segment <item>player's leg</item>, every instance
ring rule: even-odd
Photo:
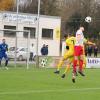
[[[75,81],[77,74],[77,70],[76,69],[78,61],[78,56],[74,56],[73,67],[72,78],[72,82],[75,83]]]
[[[1,52],[0,55],[0,65],[1,67],[2,56]]]
[[[5,65],[7,68],[8,62],[8,57],[6,53],[5,53],[3,57],[5,58]]]
[[[77,70],[78,60],[78,56],[76,56],[74,57],[73,66],[73,72],[75,75],[76,77]]]
[[[79,61],[79,71],[82,72],[83,66],[83,55],[81,55]]]
[[[62,66],[65,60],[63,57],[59,62],[57,66],[57,70],[61,70],[60,69]]]
[[[60,77],[65,78],[66,74],[69,72],[70,68],[71,65],[73,61],[73,57],[70,57],[67,61],[67,65],[65,70],[62,76]]]
[[[85,50],[85,46],[83,46],[83,70],[86,66],[86,55],[87,55]]]
[[[76,77],[74,73],[72,73],[72,82],[75,83],[75,81]]]
[[[86,76],[83,74],[83,68],[84,58],[83,51],[83,47],[80,47],[80,52],[79,50],[80,54],[79,65],[79,72],[82,76]]]
[[[83,69],[86,68],[86,57],[87,56],[83,55],[84,56],[83,61]]]
[[[60,71],[59,71],[63,64],[65,60],[67,60],[70,56],[70,52],[69,51],[65,53],[63,57],[59,62],[57,66],[57,70],[53,73],[55,73],[59,74]]]
[[[86,76],[85,75],[83,72],[83,63],[84,59],[83,55],[80,56],[79,65],[79,71],[78,71],[82,76]]]
[[[67,73],[68,73],[70,69],[70,65],[68,64],[65,70],[65,71],[61,77],[64,78],[65,78],[66,74]]]
[[[79,51],[79,47],[77,46],[75,46],[74,49],[74,54],[73,67],[73,73],[76,74],[76,67],[78,64]]]
[[[59,74],[60,70],[60,68],[61,68],[63,64],[65,59],[63,57],[59,62],[57,66],[57,70],[53,73]]]
[[[0,65],[1,67],[1,62],[2,58],[0,56]]]
[[[70,69],[71,64],[70,66],[71,63],[69,63],[66,68],[64,72],[64,74],[68,73]]]
[[[79,52],[79,48],[80,47],[76,46],[74,48],[74,54],[73,67],[72,80],[73,83],[75,83],[75,79],[77,75],[77,70],[76,69],[78,62]]]

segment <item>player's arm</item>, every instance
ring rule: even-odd
[[[92,42],[87,40],[88,39],[84,38],[84,43],[90,45],[94,45],[96,44]]]
[[[87,41],[87,44],[90,45],[94,45],[96,44],[90,41]]]
[[[6,43],[6,51],[8,51],[8,45]]]

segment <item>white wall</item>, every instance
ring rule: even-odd
[[[54,29],[55,30],[56,28],[61,26],[61,19],[59,17],[45,16],[40,16],[39,29],[39,38],[38,36],[39,42],[39,46],[38,48],[39,52],[38,50],[39,55],[41,55],[40,51],[42,46],[44,45],[42,44],[44,44],[48,45],[49,49],[49,56],[59,56],[60,52],[60,39],[57,39],[56,37],[56,33],[54,30],[53,35],[53,39],[44,39],[40,36],[42,36],[42,28]],[[0,29],[3,29],[4,25],[9,25],[16,26],[17,22],[16,24],[16,21],[7,21],[8,19],[3,18],[3,16],[5,13],[4,11],[4,13],[0,13]],[[19,31],[23,31],[23,27],[37,27],[37,22],[33,23],[29,24],[31,23],[24,23],[23,19],[20,20],[22,20],[18,25],[18,29]],[[26,46],[27,44],[27,38],[26,40],[23,36],[23,33],[19,33],[17,34],[18,38],[18,46]],[[15,38],[7,38],[6,36],[6,39],[6,40],[10,47],[11,46],[15,46]],[[36,38],[32,38],[34,39],[30,39],[30,44],[34,43],[35,47],[35,51],[36,49]],[[24,15],[30,16],[31,16],[31,19],[33,15],[33,19],[34,18],[38,15],[27,14],[29,15],[26,14]],[[0,34],[0,38],[2,38],[0,39],[5,38],[4,36],[3,38],[3,33],[1,31]],[[9,12],[6,13],[8,14],[9,14]],[[11,15],[12,13],[10,11]],[[21,14],[23,15],[25,14]]]

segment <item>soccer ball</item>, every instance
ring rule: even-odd
[[[47,63],[47,59],[41,59],[41,67],[45,67]]]
[[[89,23],[91,22],[92,18],[89,16],[88,15],[85,19],[86,22]]]

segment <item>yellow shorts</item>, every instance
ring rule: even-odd
[[[65,59],[67,59],[73,56],[74,56],[74,52],[71,50],[67,50],[69,51],[66,51],[63,57]]]

